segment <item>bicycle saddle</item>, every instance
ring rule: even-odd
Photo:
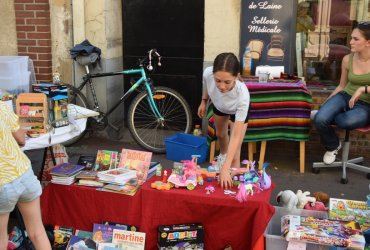
[[[93,64],[97,62],[100,58],[99,54],[97,53],[92,53],[88,55],[80,55],[76,56],[76,60],[79,64],[84,66],[87,65]]]

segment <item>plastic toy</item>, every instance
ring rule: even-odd
[[[302,190],[298,190],[296,194],[298,201],[297,208],[302,209],[303,209],[305,205],[309,202],[316,202],[316,198],[308,196],[310,195],[310,192],[308,191],[302,192]]]
[[[171,184],[169,183],[164,183],[160,181],[156,181],[152,183],[151,182],[151,187],[158,190],[170,190],[171,186]]]
[[[297,208],[296,207],[298,203],[298,198],[296,194],[293,191],[289,190],[285,190],[279,192],[276,198],[277,202],[287,209],[288,211],[292,211]]]
[[[330,197],[327,193],[323,192],[319,191],[321,192],[314,192],[313,195],[316,199],[316,201],[319,201],[325,203],[323,204],[327,204],[329,201]]]
[[[324,203],[319,201],[315,201],[317,202],[307,202],[309,203],[305,204],[304,209],[309,210],[313,210],[322,211],[326,212],[328,209],[329,208],[325,207]]]
[[[208,185],[205,189],[206,190],[206,194],[210,194],[214,192],[215,190],[215,189],[212,185]]]
[[[269,165],[268,163],[264,163],[263,165],[262,174],[260,180],[260,187],[264,190],[266,190],[270,188],[271,186],[271,178],[268,174],[267,176],[266,170],[265,172],[267,166]]]
[[[176,173],[172,173],[169,177],[167,181],[175,185],[176,188],[181,187],[187,187],[188,190],[192,190],[196,187],[197,183],[198,176],[200,175],[199,170],[196,164],[196,158],[193,158],[193,160],[188,160],[184,161],[183,166],[183,173],[184,174],[180,175]]]

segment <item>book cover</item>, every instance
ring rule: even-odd
[[[113,234],[112,243],[118,245],[119,249],[132,250],[144,250],[145,248],[145,238],[146,234],[142,232],[126,231],[128,230],[113,229]]]
[[[79,179],[77,183],[77,185],[85,186],[96,187],[103,187],[105,184],[101,182],[95,180],[83,179]]]
[[[113,230],[116,229],[125,229],[118,226],[111,225],[97,224],[95,223],[93,227],[93,239],[99,246],[101,242],[102,243],[110,243],[112,242]]]
[[[96,160],[96,156],[88,155],[81,155],[78,160],[77,164],[80,165],[85,166],[85,169],[88,170],[92,170],[94,166]]]
[[[83,169],[84,169],[84,166],[79,165],[72,163],[62,163],[51,169],[50,174],[53,175],[67,176],[71,176],[77,173]]]
[[[97,249],[98,250],[123,250],[119,248],[118,247],[116,244],[111,243],[107,243],[101,242],[103,243],[99,243]]]
[[[93,238],[93,234],[92,232],[78,229],[76,229],[74,235],[77,236],[78,236],[84,239],[85,238],[93,239],[91,238]]]
[[[97,171],[82,170],[82,171],[77,174],[76,177],[78,179],[84,179],[95,180],[97,176]]]
[[[98,171],[105,171],[107,170],[116,168],[118,153],[117,151],[102,150],[98,150],[96,158],[95,165],[93,170]]]
[[[132,179],[127,182],[127,183],[123,185],[109,184],[105,185],[101,190],[101,191],[105,191],[114,192],[118,193],[132,196],[136,193],[140,186],[138,184],[138,180],[136,179]]]
[[[370,208],[365,201],[361,201],[351,200],[344,199],[330,198],[329,203],[329,218],[335,220],[350,221],[354,220],[360,224],[362,231],[365,231],[370,228]]]
[[[116,169],[112,169],[104,171],[101,171],[97,173],[97,176],[99,179],[100,180],[112,182],[124,184],[125,183],[129,180],[135,178],[136,178],[136,171],[124,168],[118,168]]]
[[[119,226],[123,228],[122,229],[130,231],[139,231],[139,227],[132,225],[124,224],[108,221],[103,221],[102,224],[109,225]]]
[[[62,249],[66,249],[66,247],[67,247],[72,235],[73,235],[73,230],[75,230],[71,227],[68,227],[56,225],[54,227],[54,238],[53,249],[58,249],[56,250]]]
[[[138,185],[142,185],[145,181],[147,178],[149,168],[151,161],[152,156],[152,152],[143,151],[137,150],[126,149],[122,149],[121,154],[120,160],[118,166],[120,168],[124,168],[136,171],[136,175],[138,180]]]
[[[289,241],[293,240],[311,243],[356,249],[364,249],[365,243],[365,239],[358,223],[354,221],[347,221],[349,222],[331,220],[314,218],[315,217],[307,217],[295,215],[286,215],[281,218],[281,225],[282,235]]]
[[[90,238],[84,238],[79,236],[73,235],[72,235],[66,249],[69,250],[95,250],[96,248],[96,243]]]

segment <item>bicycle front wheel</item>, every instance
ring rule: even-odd
[[[165,153],[165,138],[179,132],[185,133],[189,133],[192,127],[192,115],[189,106],[184,98],[176,91],[166,87],[155,87],[153,95],[157,97],[154,100],[158,110],[165,120],[161,121],[152,111],[148,101],[148,94],[145,90],[137,95],[131,104],[128,113],[128,119],[129,129],[135,141],[142,147],[148,151],[156,153]]]
[[[73,86],[68,84],[66,84],[66,85],[68,89],[68,99],[69,97],[68,103],[74,104],[85,108],[90,109],[89,104],[86,97],[84,96],[82,92]],[[80,140],[86,134],[87,130],[85,129],[82,133],[75,137],[61,144],[65,145],[63,146],[70,146]]]

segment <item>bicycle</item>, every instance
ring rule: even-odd
[[[86,74],[83,77],[82,83],[77,87],[67,84],[69,97],[69,102],[86,108],[91,109],[88,99],[81,91],[86,85],[90,89],[93,99],[93,110],[100,112],[99,116],[89,118],[90,127],[101,130],[108,125],[108,118],[110,114],[124,102],[126,98],[137,91],[138,93],[132,101],[128,109],[127,118],[129,130],[133,138],[140,146],[149,151],[156,153],[165,153],[165,138],[178,132],[189,133],[192,128],[192,114],[189,106],[185,99],[176,91],[168,87],[158,86],[154,87],[152,79],[149,78],[146,71],[153,71],[155,67],[151,62],[157,58],[157,65],[161,67],[161,56],[155,49],[151,49],[146,57],[139,60],[139,64],[137,68],[113,72],[99,73],[91,74],[89,70],[89,64],[85,65]],[[127,91],[124,91],[122,97],[105,113],[100,110],[99,104],[96,93],[93,78],[112,76],[126,74],[140,76]],[[70,145],[76,142],[85,135],[83,134],[66,143]],[[115,130],[119,129],[110,124]]]

